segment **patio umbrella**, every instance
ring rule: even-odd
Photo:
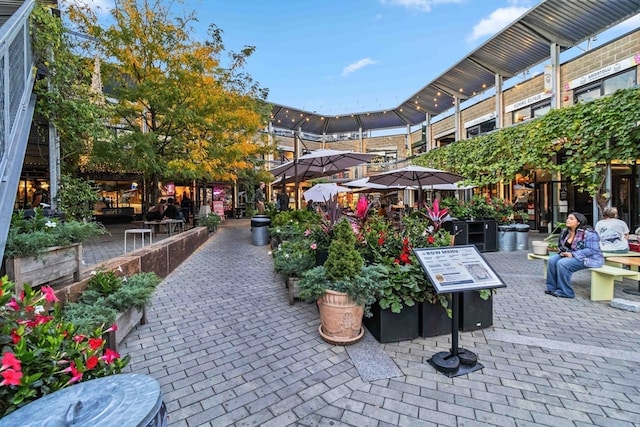
[[[453,173],[436,169],[413,165],[402,168],[385,172],[375,175],[369,177],[369,183],[391,186],[410,187],[417,187],[419,192],[418,199],[422,201],[422,188],[429,186],[433,186],[441,184],[451,184],[462,180],[463,177]]]
[[[303,196],[307,202],[311,200],[314,201],[324,201],[328,200],[335,195],[341,192],[349,192],[352,190],[349,188],[340,186],[334,183],[327,183],[323,184],[317,184],[304,192]]]
[[[270,171],[274,176],[278,177],[284,175],[302,180],[331,175],[338,173],[355,166],[368,162],[375,157],[375,155],[350,151],[344,151],[328,149],[319,149],[308,154],[302,155],[295,161],[291,161],[274,168]]]
[[[436,169],[428,168],[420,166],[411,165],[406,167],[381,173],[376,175],[370,176],[368,182],[374,184],[380,184],[389,186],[408,187],[419,187],[432,186],[440,184],[451,184],[460,181],[464,178],[453,173]]]

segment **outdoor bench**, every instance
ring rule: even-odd
[[[614,291],[614,281],[621,281],[625,277],[636,280],[640,280],[640,272],[629,270],[614,266],[604,265],[602,267],[594,268],[588,268],[591,272],[591,283],[590,300],[595,301],[612,300]],[[547,263],[550,255],[541,255],[530,253],[526,254],[529,261],[538,259],[544,261],[543,272],[544,279],[546,279],[547,273]]]

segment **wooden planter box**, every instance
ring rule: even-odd
[[[363,323],[374,337],[381,343],[387,343],[413,339],[419,337],[419,324],[418,303],[412,307],[405,306],[400,313],[394,313],[389,309],[382,309],[377,302],[371,306],[372,317],[363,317]]]
[[[65,246],[52,247],[41,253],[34,256],[7,258],[5,263],[7,274],[11,280],[15,283],[15,293],[18,294],[23,290],[23,285],[27,283],[34,287],[44,284],[68,278],[69,283],[80,281],[80,271],[82,263],[82,245],[78,243],[73,245]]]
[[[146,314],[146,307],[141,309],[136,307],[133,307],[128,310],[119,314],[116,320],[117,330],[109,332],[106,337],[107,341],[107,347],[114,351],[118,351],[118,346],[131,331],[135,327],[139,324],[143,325],[147,323]]]

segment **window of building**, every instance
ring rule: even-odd
[[[495,118],[479,124],[471,127],[467,128],[467,140],[481,135],[490,132],[496,128],[496,122]]]
[[[588,102],[599,98],[603,96],[611,94],[617,90],[621,89],[630,88],[636,84],[636,68],[631,69],[603,80],[575,91],[574,103],[584,102]]]
[[[545,115],[550,109],[550,101],[546,101],[541,103],[536,104],[517,110],[512,113],[512,117],[513,123],[517,123],[535,118],[541,117]]]

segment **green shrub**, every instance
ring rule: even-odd
[[[63,313],[64,319],[75,324],[81,333],[87,333],[94,330],[102,325],[109,325],[114,322],[118,314],[133,307],[142,308],[149,303],[157,285],[161,282],[161,278],[154,273],[137,273],[128,278],[124,277],[118,277],[114,272],[97,272],[89,281],[87,288],[78,302],[66,304]]]

